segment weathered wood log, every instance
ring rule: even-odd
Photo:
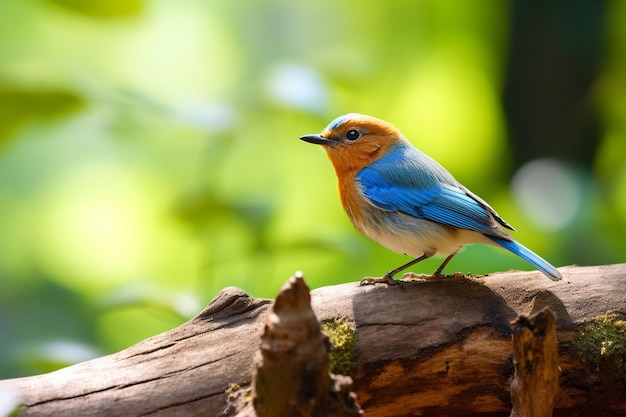
[[[555,401],[559,388],[559,378],[556,323],[556,316],[549,306],[530,317],[520,316],[512,323],[513,335],[513,362],[515,369],[515,373],[511,382],[511,395],[513,407],[510,417],[552,417]]]
[[[450,415],[461,416],[507,416],[511,410],[509,379],[513,372],[510,321],[520,314],[531,315],[549,305],[556,313],[561,375],[561,389],[555,405],[554,416],[613,416],[626,414],[626,372],[623,368],[623,350],[606,348],[624,343],[623,321],[626,316],[626,264],[608,266],[561,268],[564,280],[552,283],[537,272],[511,272],[473,278],[407,283],[404,288],[380,286],[361,287],[355,283],[319,288],[311,293],[313,309],[320,320],[342,319],[355,330],[357,359],[349,366],[360,405],[368,416]],[[44,375],[0,381],[0,389],[10,389],[22,398],[22,416],[196,416],[219,415],[227,406],[228,386],[248,387],[251,381],[253,358],[271,301],[251,298],[237,288],[224,289],[198,316],[179,327],[141,342],[123,351]],[[614,330],[607,342],[603,332],[593,333],[593,319],[603,317],[597,322]],[[615,356],[610,358],[602,355],[610,350]]]

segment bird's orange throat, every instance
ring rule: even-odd
[[[366,213],[361,206],[364,200],[363,197],[360,197],[361,192],[358,188],[356,181],[342,181],[338,179],[338,189],[342,205],[346,213],[353,224],[360,232],[365,233],[363,225],[364,223],[363,213]]]
[[[364,201],[358,183],[355,178],[359,171],[369,164],[356,158],[345,157],[340,153],[335,153],[327,149],[328,155],[334,167],[337,179],[337,185],[340,198],[343,208],[355,227],[364,234],[364,231],[362,226],[363,222],[362,216],[364,212],[361,207]]]
[[[363,205],[365,200],[362,194],[359,183],[355,178],[360,171],[385,155],[393,143],[372,139],[374,140],[366,140],[356,143],[352,143],[347,146],[340,144],[332,147],[326,146],[325,149],[330,160],[335,170],[341,202],[345,211],[355,227],[364,234],[364,229],[365,219],[363,218],[365,211]]]

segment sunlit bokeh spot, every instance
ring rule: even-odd
[[[271,73],[268,80],[267,89],[269,95],[272,100],[278,104],[288,107],[317,112],[324,110],[327,104],[327,88],[322,78],[313,69],[296,65],[283,65],[275,68]]]
[[[85,344],[78,341],[66,339],[56,339],[32,347],[32,352],[29,352],[40,361],[48,362],[53,365],[58,364],[70,364],[89,360],[99,356],[103,353],[89,345]]]
[[[230,129],[237,120],[237,114],[235,109],[227,104],[220,103],[192,102],[181,105],[176,108],[176,112],[180,119],[199,129],[212,133],[219,133]]]
[[[8,389],[9,388],[0,389],[0,416],[9,416],[18,409],[22,401],[18,393]]]
[[[114,286],[121,283],[141,279],[157,280],[167,278],[163,272],[169,269],[171,273],[189,270],[189,256],[195,253],[191,242],[187,241],[181,231],[173,228],[167,216],[167,188],[161,188],[152,180],[135,171],[112,164],[93,164],[77,168],[60,179],[58,184],[51,188],[44,204],[46,208],[40,220],[42,232],[39,249],[43,262],[53,273],[55,277],[68,285],[83,288],[88,281],[93,289]]]
[[[550,159],[539,159],[527,163],[518,170],[512,180],[512,188],[516,201],[530,219],[539,227],[549,230],[559,230],[569,225],[575,218],[581,206],[583,193],[575,174],[571,169],[561,162]]]

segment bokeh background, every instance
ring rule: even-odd
[[[257,297],[273,297],[287,277],[302,269],[311,288],[357,280],[366,275],[379,275],[407,260],[358,235],[344,215],[337,196],[333,170],[322,149],[298,140],[299,135],[319,132],[333,117],[350,112],[368,113],[395,123],[415,145],[436,159],[517,228],[516,238],[557,265],[624,262],[626,247],[626,2],[593,0],[544,1],[442,0],[367,2],[358,1],[76,0],[0,0],[0,378],[35,374],[126,348],[135,342],[171,328],[192,317],[224,287],[234,285]],[[531,267],[501,249],[473,245],[450,263],[450,270],[479,273]],[[439,264],[434,259],[412,269],[430,273]]]

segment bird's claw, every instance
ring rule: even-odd
[[[377,278],[369,277],[363,278],[360,282],[359,286],[373,285],[381,283],[384,283],[388,285],[399,285],[400,287],[404,287],[401,280],[394,279],[394,278],[387,275],[385,275],[385,276]]]

